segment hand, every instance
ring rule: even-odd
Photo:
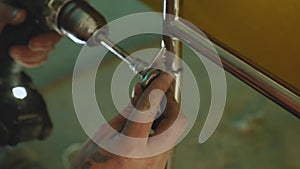
[[[43,63],[47,60],[49,53],[53,50],[56,43],[60,40],[61,37],[62,36],[56,33],[49,33],[47,34],[43,34],[32,38],[27,46],[12,46],[9,51],[10,55],[15,61],[23,66],[28,67],[35,67]],[[26,16],[26,11],[24,10],[15,8],[0,2],[0,35],[6,24],[19,24],[23,22],[25,20]]]
[[[167,101],[165,110],[162,114],[158,126],[154,133],[150,133],[153,122],[140,123],[129,120],[123,116],[134,118],[140,115],[133,110],[132,106],[129,106],[123,110],[122,115],[117,116],[107,124],[115,130],[118,134],[112,132],[104,125],[97,131],[93,140],[88,140],[84,145],[77,158],[74,162],[71,168],[74,169],[152,169],[164,169],[173,147],[178,139],[184,131],[187,125],[187,121],[180,109],[179,105],[174,98],[174,91],[172,85],[173,79],[168,73],[162,73],[143,91],[141,84],[136,85],[132,105],[139,110],[148,110],[150,105],[158,109],[165,93]],[[92,141],[102,141],[107,140],[106,144],[109,144],[122,154],[135,156],[136,158],[125,157],[121,155],[117,155],[107,151],[97,145]],[[121,135],[133,138],[145,138],[145,141],[133,142],[124,139]],[[140,157],[152,151],[157,149],[159,153],[153,156]],[[148,100],[150,94],[154,89],[158,89],[164,93],[151,94],[151,101]],[[166,134],[161,140],[150,139],[162,134],[162,133]],[[160,152],[159,150],[164,148],[167,147],[166,151]],[[173,130],[170,132],[166,132],[172,126]],[[141,156],[133,154],[141,154]]]

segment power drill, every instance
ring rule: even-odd
[[[48,114],[45,102],[42,97],[34,86],[31,79],[23,72],[21,66],[14,62],[9,55],[9,48],[13,45],[27,45],[30,39],[36,35],[54,31],[67,36],[77,43],[85,42],[100,28],[106,24],[104,17],[99,13],[84,0],[0,0],[2,2],[26,10],[27,14],[26,20],[21,25],[7,25],[0,36],[0,145],[15,145],[20,142],[37,139],[42,140],[46,138],[51,132],[52,128],[52,124]]]

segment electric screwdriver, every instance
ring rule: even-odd
[[[102,45],[120,58],[126,61],[135,73],[139,73],[144,79],[149,79],[144,83],[145,87],[156,77],[158,76],[159,72],[152,69],[147,70],[147,64],[141,60],[132,58],[128,53],[117,46],[106,37],[108,30],[104,29],[99,29],[106,25],[105,18],[84,0],[0,0],[2,2],[26,10],[27,14],[26,20],[22,24],[16,25],[7,25],[0,36],[0,145],[14,145],[20,142],[36,139],[44,140],[49,135],[52,129],[52,124],[47,111],[45,102],[42,97],[34,86],[30,78],[22,70],[21,66],[14,62],[9,55],[9,48],[13,45],[27,45],[30,39],[37,35],[50,32],[57,32],[70,38],[76,43],[84,44],[97,32],[97,43],[101,42]]]
[[[13,45],[27,45],[30,39],[37,35],[54,31],[67,36],[77,43],[83,43],[91,37],[95,31],[106,24],[104,17],[100,14],[84,0],[0,0],[0,2],[5,3],[18,8],[25,9],[27,12],[26,20],[21,24],[17,25],[7,25],[4,29],[0,36],[0,145],[14,145],[20,142],[36,139],[44,140],[51,132],[52,126],[50,118],[47,112],[45,101],[34,86],[30,78],[22,70],[21,66],[14,62],[9,55],[9,48]]]

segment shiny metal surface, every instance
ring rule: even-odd
[[[217,44],[215,42],[213,45],[217,50],[220,54],[221,61],[224,67],[227,71],[253,88],[284,108],[298,117],[300,117],[300,97],[287,88],[277,82],[264,74],[260,71],[251,65],[245,62],[229,52]],[[179,21],[178,19],[180,12],[180,0],[171,1],[173,0],[164,0],[164,20],[165,18],[164,29],[165,31],[172,30],[169,32],[175,32],[173,37],[185,37],[181,38],[184,42],[190,45],[197,51],[212,61],[216,60],[220,56],[216,56],[214,52],[210,50],[209,46],[211,45],[209,41],[201,35],[201,32],[196,31],[197,29],[187,25]],[[180,56],[180,43],[177,38],[164,37],[164,43],[167,49],[168,50],[174,53],[178,56]],[[168,161],[167,169],[171,169],[174,168],[174,156]],[[175,18],[170,18],[166,17],[166,13],[167,14],[175,15]],[[180,95],[178,92],[175,97],[180,101]],[[167,60],[166,65],[171,65],[172,61]],[[178,80],[181,79],[179,75]]]
[[[168,28],[169,28],[175,37],[185,37],[181,39],[191,46],[197,51],[212,61],[216,60],[220,55],[224,69],[253,88],[273,101],[298,117],[300,117],[300,96],[295,93],[279,83],[269,77],[254,67],[228,51],[219,45],[215,43],[212,44],[218,52],[219,56],[216,55],[209,47],[211,42],[208,41],[206,37],[204,37],[202,33],[197,31],[197,28],[182,22],[180,20],[176,20],[170,24]]]
[[[126,51],[121,48],[116,44],[109,39],[104,35],[101,32],[98,36],[97,34],[99,34],[97,32],[95,37],[96,39],[94,43],[99,43],[107,49],[116,56],[123,61],[128,64],[131,69],[135,74],[139,74],[145,70],[148,66],[148,64],[142,60],[138,58],[134,58]],[[143,76],[143,74],[140,75]]]
[[[205,84],[208,80],[205,76],[205,71],[197,61],[189,49],[184,48],[183,53],[192,69],[196,71],[196,77],[200,88],[202,100],[200,113],[195,126],[185,140],[176,147],[175,162],[176,169],[201,169],[205,168],[222,169],[230,169],[234,168],[245,169],[296,169],[300,168],[299,158],[300,154],[299,144],[300,140],[299,130],[300,130],[299,120],[238,80],[227,73],[228,91],[228,100],[222,121],[219,128],[210,140],[204,144],[198,144],[199,131],[201,130],[205,114],[202,113],[207,111],[209,103],[209,92],[209,84]],[[36,156],[42,165],[48,168],[62,169],[62,154],[72,143],[83,143],[86,139],[86,135],[80,126],[73,108],[71,86],[72,79],[71,75],[76,58],[81,47],[74,44],[67,39],[63,39],[49,59],[48,63],[34,70],[29,70],[36,83],[40,86],[47,101],[50,113],[56,126],[53,135],[45,142],[34,142],[25,144]],[[104,110],[108,119],[113,118],[114,103],[107,98],[111,95],[110,84],[104,83],[110,80],[119,63],[118,59],[111,59],[115,56],[111,55],[109,60],[102,64],[97,77],[97,93],[98,102]],[[140,12],[149,12],[148,8],[144,7],[139,1],[125,0],[121,1],[117,0],[90,0],[110,21],[128,14]],[[130,41],[122,48],[131,50],[144,48],[143,44],[147,42],[153,42],[151,47],[157,47],[160,42],[158,40],[154,42],[147,39],[143,39],[136,42]],[[113,9],[106,8],[109,5],[119,4]],[[82,75],[82,77],[91,75],[88,73]],[[125,5],[127,10],[123,10]]]
[[[255,66],[261,69],[264,73],[295,91],[300,95],[300,81],[298,68],[300,61],[299,53],[300,23],[299,21],[300,15],[299,11],[300,7],[300,1],[295,0],[279,1],[266,1],[256,0],[248,1],[232,0],[228,1],[220,0],[184,0],[182,8],[183,12],[181,17],[191,22],[228,50],[232,51],[240,57]],[[141,0],[157,11],[161,11],[161,1],[157,0],[147,1],[149,0]]]
[[[297,73],[297,65],[299,64],[298,49],[299,33],[298,26],[299,22],[294,22],[300,18],[296,11],[300,7],[297,1],[273,1],[275,2],[249,1],[245,2],[236,0],[230,1],[226,1],[218,0],[214,1],[206,0],[190,0],[183,2],[182,8],[184,13],[180,16],[188,20],[207,33],[214,43],[213,44],[220,54],[225,69],[239,79],[278,104],[299,117],[299,94],[299,79]],[[185,25],[176,25],[174,31],[178,31],[177,35],[196,33]],[[161,5],[161,1],[156,0],[143,2],[158,10]],[[202,42],[202,49],[206,45]],[[190,34],[187,38],[193,38]]]
[[[45,11],[46,17],[46,21],[49,27],[57,31],[58,32],[60,32],[60,30],[57,25],[58,25],[59,15],[60,12],[66,4],[70,2],[72,0],[48,0],[47,5],[47,11]]]
[[[59,30],[73,40],[78,43],[86,43],[86,42],[97,30],[107,24],[103,16],[88,4],[87,2],[83,1],[70,1],[69,3],[65,4],[65,5],[61,10],[58,17],[57,26]]]
[[[163,47],[165,47],[167,51],[168,51],[173,54],[177,57],[181,58],[181,59],[171,60],[167,59],[173,57],[166,57],[165,64],[166,68],[170,70],[178,70],[182,67],[181,65],[182,53],[182,48],[181,43],[177,38],[164,36],[163,39]],[[168,27],[168,25],[180,16],[181,8],[181,0],[164,0],[163,3],[163,13],[164,23],[163,27],[164,31],[167,31]],[[180,91],[180,87],[182,79],[182,75],[180,72],[175,76],[177,83],[173,85],[175,85],[175,99],[180,103],[181,98]],[[174,163],[174,155],[171,155],[171,156],[166,167],[168,169],[173,169],[175,168]],[[172,15],[176,17],[168,17],[168,15]]]

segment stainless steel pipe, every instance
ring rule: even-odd
[[[164,30],[169,31],[173,36],[173,38],[164,38],[165,44],[169,51],[174,52],[177,56],[180,52],[180,48],[177,44],[181,43],[175,37],[182,39],[181,40],[185,43],[192,47],[195,50],[203,55],[209,59],[213,62],[217,63],[216,59],[220,58],[223,66],[225,70],[271,100],[283,108],[300,118],[300,99],[299,92],[296,92],[275,80],[270,77],[260,70],[249,63],[243,60],[238,56],[230,52],[225,48],[215,42],[209,41],[205,35],[201,32],[199,32],[197,28],[180,21],[179,17],[180,13],[180,0],[164,0],[164,15],[168,14],[176,16],[173,18],[167,18],[165,17]],[[215,52],[210,50],[213,45],[219,54],[219,56],[215,54]]]
[[[170,70],[178,70],[182,67],[182,63],[180,63],[182,58],[182,47],[181,43],[177,38],[173,37],[164,36],[163,39],[163,47],[165,47],[167,51],[168,51],[176,56],[180,58],[181,59],[173,60],[166,60],[165,63],[166,68]],[[163,17],[164,21],[163,28],[164,31],[168,31],[170,23],[174,22],[180,15],[181,9],[181,1],[179,0],[164,0],[163,3]],[[177,84],[174,84],[175,90],[174,98],[180,103],[181,97],[180,91],[180,87],[182,79],[182,75],[180,72],[176,75],[175,79],[176,77]],[[174,163],[174,150],[173,149],[173,153],[170,157],[167,164],[166,169],[173,169],[175,168]],[[168,17],[168,15],[172,15],[176,17]],[[174,58],[172,57],[165,57],[168,58]],[[175,65],[177,67],[171,67]],[[175,64],[173,63],[176,62]]]
[[[298,117],[300,117],[300,99],[299,95],[271,78],[250,64],[241,59],[228,51],[217,44],[209,41],[203,34],[196,29],[191,26],[184,23],[179,20],[176,20],[169,24],[168,30],[172,33],[174,37],[181,37],[181,40],[190,46],[195,50],[212,61],[216,63],[216,59],[220,58],[223,66],[225,70],[251,87],[273,101],[288,111],[292,113]],[[212,44],[219,54],[219,56],[213,51],[211,51],[211,46]]]

